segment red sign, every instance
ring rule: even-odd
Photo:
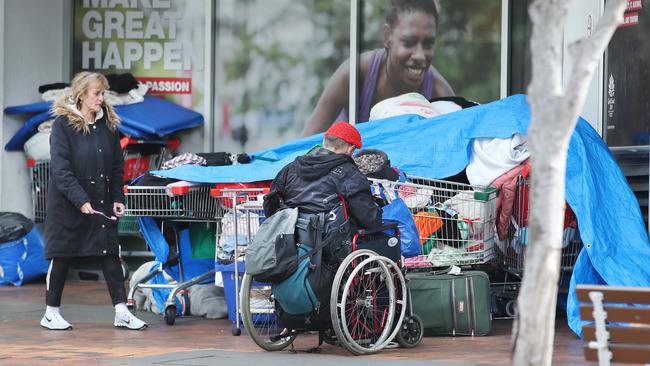
[[[630,26],[637,25],[639,20],[639,12],[632,12],[628,13],[624,13],[624,20],[620,27],[625,27]]]
[[[628,0],[628,3],[625,11],[627,12],[628,11],[638,10],[642,9],[643,5],[641,4],[643,3],[642,0]]]
[[[136,77],[137,80],[146,84],[149,88],[147,94],[191,94],[192,90],[192,79],[190,78],[157,77]]]

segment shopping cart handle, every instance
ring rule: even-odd
[[[380,232],[391,229],[397,229],[398,225],[398,222],[392,221],[385,223],[378,227],[370,229],[363,229],[357,230],[358,235],[363,235],[372,234]]]

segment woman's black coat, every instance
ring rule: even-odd
[[[45,258],[114,255],[118,254],[117,222],[111,221],[99,215],[82,214],[80,208],[85,202],[90,202],[94,210],[101,211],[109,216],[113,215],[113,202],[124,202],[123,187],[123,155],[117,130],[113,131],[107,126],[106,110],[102,118],[89,127],[89,134],[79,130],[79,124],[86,123],[71,110],[64,115],[59,115],[54,122],[50,139],[51,147],[51,171],[48,194],[45,235],[46,245]]]

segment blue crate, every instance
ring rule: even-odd
[[[227,264],[223,264],[215,263],[215,270],[221,272],[224,286],[224,293],[228,309],[228,319],[234,323],[236,322],[235,284],[235,263]],[[266,312],[257,314],[256,315],[253,309],[253,323],[270,323],[275,321],[275,314]],[[241,290],[242,281],[245,271],[245,264],[242,262],[238,262],[239,278],[239,286]],[[261,283],[253,281],[253,286],[267,286],[270,284]],[[243,327],[242,319],[240,317],[240,323]]]

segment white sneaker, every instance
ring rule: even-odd
[[[116,312],[115,314],[114,327],[122,327],[133,330],[139,330],[144,329],[148,326],[145,322],[139,319],[129,312]]]
[[[40,325],[45,328],[52,330],[65,330],[72,329],[72,325],[65,320],[59,313],[46,313],[40,321]]]

